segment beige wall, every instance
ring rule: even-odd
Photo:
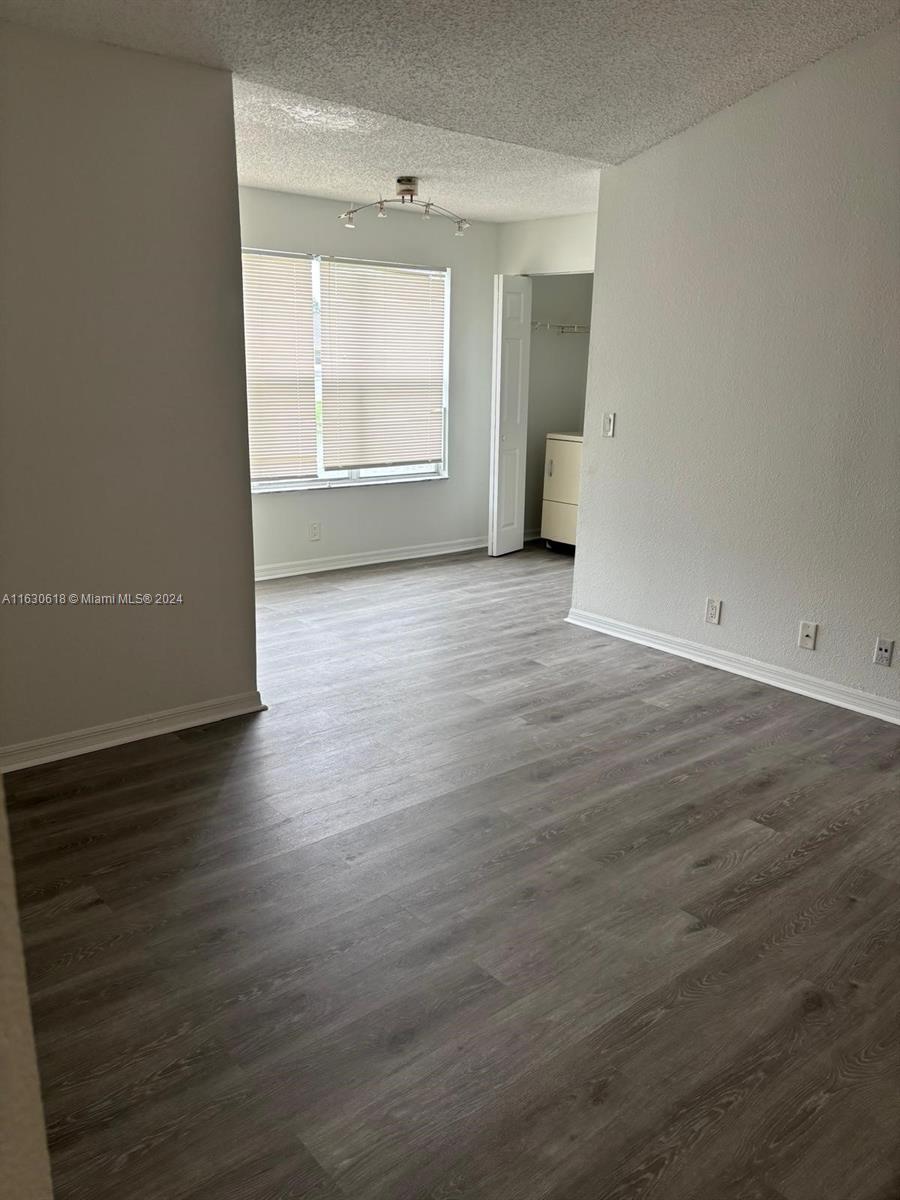
[[[900,96],[897,84],[900,31],[896,24],[786,78],[602,176],[585,439],[585,465],[575,575],[574,608],[884,698],[900,718],[900,665],[881,669],[871,663],[876,635],[900,639]],[[805,618],[820,623],[819,647],[811,653],[797,647],[798,623]],[[706,595],[723,598],[723,622],[717,627],[703,623]],[[615,439],[600,438],[601,411],[618,411]]]
[[[405,556],[427,547],[451,550],[461,545],[486,544],[491,376],[492,275],[495,270],[497,225],[474,223],[463,238],[453,237],[453,225],[444,221],[423,222],[415,214],[394,212],[384,222],[365,212],[351,233],[340,222],[341,203],[286,193],[241,188],[241,221],[244,244],[251,247],[340,255],[451,268],[451,305],[448,479],[261,494],[253,496],[254,537],[257,567],[261,574],[282,574],[313,564],[321,569],[359,557]],[[309,542],[308,523],[320,523],[321,541]]]
[[[238,213],[230,77],[225,73],[150,55],[50,36],[0,25],[0,527],[0,592],[183,593],[180,607],[0,607],[0,746],[21,743],[230,697],[250,705],[256,690],[250,513],[243,366]]]
[[[50,1200],[51,1190],[45,1132],[32,1032],[2,785],[0,780],[0,1082],[0,1200]]]

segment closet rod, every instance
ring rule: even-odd
[[[545,322],[531,322],[532,329],[538,330],[543,329],[550,331],[554,331],[558,334],[583,333],[587,333],[591,330],[589,325],[573,324],[565,324]]]

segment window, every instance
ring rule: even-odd
[[[444,477],[446,473],[447,360],[449,313],[449,271],[378,264],[245,249],[243,260],[251,483],[255,491]]]

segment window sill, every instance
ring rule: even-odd
[[[450,476],[445,472],[440,474],[415,476],[344,480],[318,480],[251,484],[251,495],[304,491],[355,488],[373,486],[446,481]]]

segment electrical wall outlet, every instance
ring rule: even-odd
[[[602,437],[611,438],[615,436],[615,428],[616,416],[615,412],[603,413],[602,422]]]
[[[890,667],[892,661],[894,646],[894,641],[886,638],[878,638],[876,644],[873,659],[873,664]]]
[[[705,618],[706,622],[711,624],[718,625],[721,623],[721,618],[722,602],[719,598],[707,597],[706,603]]]
[[[812,622],[801,622],[798,637],[798,645],[802,648],[809,650],[815,650],[816,644],[818,625]]]
[[[310,522],[308,525],[308,541],[319,541],[321,538],[322,527],[320,522]]]

